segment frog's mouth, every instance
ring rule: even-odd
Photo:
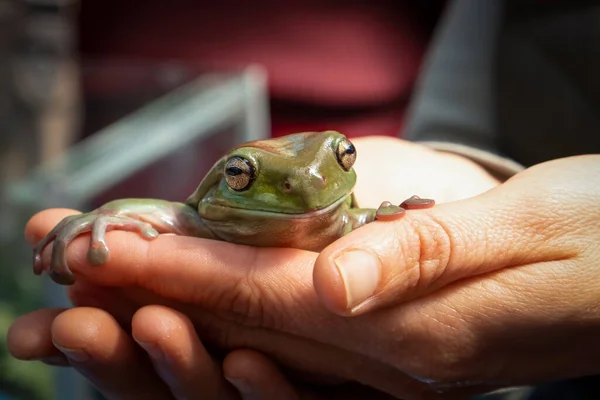
[[[238,212],[244,215],[249,215],[263,217],[285,219],[305,219],[314,218],[328,213],[334,210],[343,204],[352,193],[349,193],[344,195],[330,204],[322,208],[312,210],[308,212],[298,213],[280,212],[263,210],[240,207],[233,207],[213,204],[208,207],[212,208],[216,208],[224,210],[228,210],[229,214]],[[215,218],[214,217],[202,217],[210,220]]]

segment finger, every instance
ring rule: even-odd
[[[296,379],[292,381],[291,376],[305,375],[294,373],[288,377],[274,361],[262,353],[249,349],[241,349],[229,353],[223,363],[223,370],[226,377],[238,390],[244,400],[250,399],[255,400],[280,398],[293,400],[294,399],[312,400],[321,399],[369,399],[388,400],[398,398],[355,382],[333,383],[329,384],[320,378],[321,383],[310,382],[314,380]]]
[[[200,332],[204,341],[207,336],[224,348],[251,347],[259,349],[285,365],[292,365],[303,371],[345,379],[356,379],[357,371],[361,371],[360,382],[400,397],[414,397],[427,390],[427,385],[414,379],[386,363],[373,361],[373,343],[369,340],[356,341],[357,337],[372,337],[365,329],[376,332],[381,330],[381,325],[368,316],[359,324],[353,324],[330,313],[321,306],[312,285],[312,270],[317,254],[293,249],[264,249],[194,238],[161,235],[150,243],[132,233],[113,231],[106,236],[112,255],[105,265],[98,267],[88,265],[85,255],[89,244],[87,240],[74,240],[67,253],[72,269],[81,281],[118,288],[130,295],[138,292],[132,287],[140,287],[156,296],[149,301],[138,301],[138,304],[164,304],[173,308],[172,301],[185,303],[186,307],[178,308],[194,318],[194,324],[202,328]],[[367,362],[371,366],[364,372],[360,366]],[[251,329],[259,327],[273,329]]]
[[[172,395],[166,385],[158,378],[146,356],[133,340],[121,328],[115,319],[105,311],[93,308],[81,307],[65,311],[56,317],[52,325],[52,342],[67,358],[72,366],[89,379],[100,391],[106,398],[123,400],[144,398],[153,399],[171,399]]]
[[[69,209],[58,208],[54,209],[50,209],[41,211],[30,218],[25,227],[25,238],[29,244],[34,245],[38,243],[43,238],[65,217],[76,214],[80,214],[80,212],[75,210]]]
[[[148,306],[141,309],[135,314],[132,324],[132,334],[135,340],[149,355],[156,371],[178,399],[184,399],[197,398],[200,394],[203,398],[228,399],[235,399],[239,398],[232,386],[224,379],[220,365],[208,354],[197,335],[189,319],[177,311],[161,306]]]
[[[66,310],[53,308],[37,310],[20,317],[10,326],[7,335],[7,343],[9,351],[13,357],[22,360],[38,360],[53,365],[69,365],[66,357],[52,344],[51,329],[54,318]]]
[[[412,322],[401,325],[402,339],[407,345],[400,350],[381,353],[381,359],[402,364],[400,368],[426,381],[436,390],[457,395],[488,392],[500,387],[516,386],[597,374],[600,348],[594,345],[600,332],[597,312],[595,307],[600,280],[594,271],[579,271],[560,261],[529,265],[525,268],[509,268],[472,279],[464,280],[430,295],[411,302],[405,307],[398,307],[379,313],[390,321],[405,320]],[[372,341],[384,343],[389,341],[389,331],[382,330],[373,332]],[[557,343],[562,351],[556,353]]]
[[[417,381],[388,363],[382,363],[374,358],[372,345],[367,341],[358,341],[352,338],[355,327],[350,326],[347,319],[335,317],[342,323],[339,328],[333,325],[323,327],[315,323],[313,318],[303,324],[307,335],[310,331],[314,336],[321,336],[321,342],[294,335],[287,335],[277,329],[260,329],[233,322],[225,318],[220,318],[196,306],[169,301],[150,292],[130,288],[126,290],[126,294],[141,304],[164,304],[170,308],[178,309],[191,318],[198,333],[204,342],[223,350],[232,350],[242,348],[250,348],[259,350],[280,365],[290,366],[303,380],[319,384],[338,384],[354,379],[366,386],[374,387],[400,398],[414,398],[428,390],[427,384]],[[365,322],[373,332],[383,333],[380,325]],[[283,325],[291,318],[282,319]],[[335,341],[332,345],[326,344],[331,340]],[[364,335],[372,338],[371,332]]]
[[[153,299],[137,301],[137,305],[160,304],[172,307],[171,301],[187,304],[187,308],[177,308],[194,317],[194,324],[202,329],[203,341],[207,337],[225,347],[233,345],[232,331],[236,331],[235,344],[243,346],[254,341],[254,348],[265,348],[289,365],[297,364],[299,369],[345,378],[354,376],[358,364],[368,361],[369,343],[361,344],[358,350],[355,338],[361,331],[360,327],[348,327],[346,322],[328,312],[320,304],[312,286],[312,270],[316,257],[315,253],[292,249],[256,248],[188,237],[162,235],[150,242],[128,232],[111,231],[107,236],[107,242],[111,250],[111,258],[103,266],[90,266],[85,256],[89,242],[83,238],[77,239],[69,246],[68,261],[79,282],[122,289],[128,297],[138,292],[131,287],[138,287],[156,295]],[[422,389],[418,385],[410,385],[411,379],[400,372],[381,364],[376,368],[377,372],[367,373],[364,382],[386,387],[387,382],[408,381],[402,389],[411,392]],[[315,342],[296,343],[306,337],[335,345],[326,363],[321,362],[327,345],[315,346]],[[256,327],[275,328],[272,334],[259,334],[251,329]],[[299,336],[296,341],[278,331]],[[395,384],[389,384],[389,391],[398,390]],[[348,360],[351,356],[352,362],[339,363],[340,359]],[[356,351],[365,353],[352,355]]]
[[[569,179],[560,180],[555,178],[552,185],[542,178],[546,175],[557,174],[560,166],[526,171],[499,187],[472,199],[439,205],[429,210],[409,211],[403,219],[390,222],[375,222],[353,232],[332,244],[319,255],[314,270],[314,286],[323,304],[332,312],[343,315],[357,315],[373,309],[403,302],[429,293],[458,280],[508,267],[572,257],[576,253],[559,238],[567,232],[578,228],[566,226],[562,215],[573,202],[573,193],[569,191]],[[557,204],[563,204],[564,209],[557,208]]]
[[[107,234],[107,242],[111,252],[109,260],[103,266],[91,266],[85,256],[90,242],[84,238],[78,238],[71,243],[67,252],[68,262],[77,279],[97,286],[120,287],[143,287],[163,297],[197,305],[214,312],[221,312],[234,320],[241,318],[248,324],[261,325],[266,321],[262,318],[263,313],[298,312],[297,306],[304,311],[311,309],[325,318],[332,317],[320,305],[312,287],[312,269],[317,253],[293,249],[257,248],[210,240],[170,235],[161,235],[150,242],[130,232],[112,231]],[[44,262],[49,262],[51,249],[46,249],[43,256]],[[308,329],[304,322],[298,321],[298,326]],[[281,305],[290,306],[289,310],[282,310]],[[271,309],[262,310],[265,305]],[[244,304],[246,300],[252,304]]]
[[[243,349],[245,350],[237,350],[227,355],[223,363],[223,371],[227,379],[238,391],[244,400],[255,400],[280,398],[293,400],[303,398],[308,398],[309,394],[305,391],[301,394],[301,389],[295,387],[285,376],[279,369],[276,364],[264,355],[256,351]]]
[[[85,281],[79,281],[68,288],[68,296],[74,306],[79,307],[91,307],[100,309],[105,311],[114,318],[125,332],[130,333],[132,320],[134,315],[141,306],[126,298],[122,293],[124,289],[97,286]]]
[[[347,320],[331,314],[320,305],[312,284],[312,270],[316,257],[315,253],[291,249],[263,249],[187,237],[161,236],[150,242],[126,232],[113,231],[106,237],[112,256],[105,265],[98,267],[88,265],[86,260],[87,240],[76,240],[70,245],[69,263],[79,279],[99,286],[104,285],[122,289],[125,296],[134,297],[140,287],[154,297],[137,299],[137,305],[162,304],[179,310],[192,317],[201,337],[226,349],[249,347],[259,349],[280,363],[324,376],[333,376],[343,380],[360,379],[361,383],[400,397],[409,397],[427,391],[427,384],[417,381],[389,364],[373,360],[373,341],[356,339],[371,336],[382,329],[375,319],[368,316],[359,324],[348,324]],[[371,366],[366,370],[360,369],[366,362]],[[360,370],[360,378],[355,377]]]
[[[149,306],[141,308],[121,293],[130,289],[111,288],[95,286],[81,280],[69,288],[69,294],[74,304],[98,307],[112,315],[125,332],[131,331],[134,339],[146,352],[151,359],[154,369],[167,385],[176,398],[194,398],[201,394],[205,398],[225,399],[238,397],[231,385],[222,377],[221,368],[208,354],[199,339],[189,319],[179,312],[160,306]]]

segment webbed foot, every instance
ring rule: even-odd
[[[87,254],[87,261],[93,265],[102,265],[108,260],[109,251],[105,238],[106,232],[115,229],[138,232],[146,238],[151,239],[158,236],[158,232],[148,223],[142,222],[123,215],[116,215],[112,212],[97,210],[89,213],[70,216],[65,218],[33,248],[33,265],[35,274],[39,275],[46,269],[53,281],[60,284],[69,285],[75,282],[74,276],[67,264],[66,250],[69,243],[73,241],[76,237],[84,233],[91,232],[90,244]],[[52,253],[49,267],[44,268],[42,254],[45,248],[52,242]]]

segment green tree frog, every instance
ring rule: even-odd
[[[376,219],[387,221],[400,218],[406,210],[432,207],[435,201],[414,196],[397,206],[384,201],[378,209],[359,208],[353,192],[357,177],[353,167],[357,154],[355,147],[344,135],[335,131],[295,133],[279,138],[250,142],[237,146],[217,161],[190,197],[183,203],[154,199],[122,199],[109,202],[94,211],[65,218],[34,248],[34,272],[39,275],[46,269],[56,283],[68,285],[74,283],[75,279],[66,262],[66,250],[69,243],[80,234],[92,232],[87,258],[91,265],[101,265],[107,261],[109,253],[105,238],[106,231],[115,229],[139,232],[146,239],[153,239],[161,233],[171,233],[255,246],[286,247],[318,251],[349,232]],[[53,241],[50,266],[44,268],[42,260],[42,251]]]

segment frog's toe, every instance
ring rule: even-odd
[[[127,231],[136,232],[140,234],[145,238],[150,239],[154,239],[159,235],[158,231],[154,228],[152,224],[145,222],[140,221],[126,216],[115,216],[111,217],[107,217],[104,223],[111,229],[118,226],[119,230]]]
[[[39,275],[44,271],[43,259],[42,254],[46,247],[56,238],[58,233],[72,220],[70,217],[66,217],[56,226],[42,239],[34,246],[33,251],[33,266],[34,274]]]
[[[151,224],[147,223],[145,223],[140,230],[141,235],[148,239],[152,239],[157,238],[159,234],[157,230],[153,228]]]
[[[51,270],[50,269],[49,274],[50,278],[56,283],[63,285],[73,285],[75,282],[75,278],[71,271],[58,273],[58,272]]]
[[[67,264],[66,253],[66,248],[69,241],[56,239],[54,243],[51,261],[48,273],[52,280],[60,284],[72,284],[74,281],[74,277]]]
[[[52,254],[50,266],[48,272],[51,278],[57,283],[67,285],[74,283],[75,279],[71,271],[68,266],[66,252],[67,254],[67,247],[71,242],[75,238],[81,234],[90,231],[94,220],[94,216],[90,214],[83,214],[78,216],[79,218],[73,219],[67,224],[63,226],[54,239],[52,250]]]
[[[89,248],[87,254],[87,260],[92,265],[98,266],[107,263],[110,252],[106,240],[106,232],[117,227],[121,230],[130,231],[138,231],[144,238],[153,239],[157,237],[158,233],[151,224],[135,220],[128,217],[107,215],[103,215],[96,218],[92,224],[92,234]]]
[[[433,207],[435,205],[435,201],[433,199],[421,198],[415,195],[406,200],[399,205],[407,210],[420,209],[424,209]]]
[[[42,254],[43,248],[39,248],[37,245],[33,250],[33,270],[35,275],[40,275],[43,271],[43,265]]]
[[[390,221],[400,219],[405,214],[406,210],[402,207],[394,205],[388,201],[384,201],[379,207],[376,211],[376,219],[382,221]]]
[[[106,263],[109,257],[109,250],[106,244],[99,242],[95,242],[97,243],[92,243],[88,251],[86,256],[87,260],[91,265],[98,266]]]

